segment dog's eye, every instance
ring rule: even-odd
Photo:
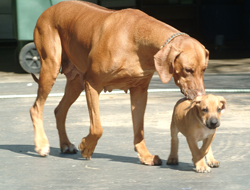
[[[218,108],[217,111],[219,114],[221,112],[221,108]]]
[[[201,110],[205,113],[208,113],[208,108],[206,108],[204,109]]]
[[[185,71],[186,73],[193,74],[194,71],[192,69],[188,68],[186,68]]]

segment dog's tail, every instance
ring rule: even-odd
[[[32,77],[36,83],[39,83],[39,79],[32,73],[31,72]]]

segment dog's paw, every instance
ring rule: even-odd
[[[78,151],[74,144],[68,143],[70,144],[65,144],[61,145],[61,152],[65,154],[76,154]]]
[[[138,154],[138,156],[140,160],[141,163],[147,165],[151,166],[156,165],[162,165],[162,162],[159,156],[157,155],[152,156],[142,157]]]
[[[152,165],[162,165],[162,161],[158,155],[154,155],[153,158],[153,162],[154,164]]]
[[[45,136],[41,138],[35,138],[34,143],[35,141],[35,150],[39,155],[43,157],[48,156],[50,151],[50,147],[49,142],[46,136]]]
[[[87,137],[83,138],[81,143],[79,144],[78,148],[81,152],[82,157],[88,159],[86,160],[91,160],[91,157],[97,144],[97,141],[96,140],[92,140]]]
[[[45,144],[44,146],[37,146],[35,147],[35,151],[41,156],[43,157],[48,156],[50,151],[50,147],[49,144]]]
[[[207,161],[208,166],[212,167],[210,168],[215,168],[219,167],[220,163],[220,162],[214,159],[214,160]]]
[[[205,165],[206,166],[196,166],[196,172],[199,173],[210,173],[211,172],[211,168],[210,167]]]
[[[178,158],[168,158],[167,163],[167,165],[178,165]]]

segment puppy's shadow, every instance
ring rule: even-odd
[[[191,163],[179,162],[179,164],[177,165],[167,165],[166,162],[163,162],[162,166],[161,164],[161,168],[165,168],[173,170],[182,171],[194,171],[194,165]]]

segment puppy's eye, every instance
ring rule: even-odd
[[[208,108],[206,108],[204,109],[201,110],[205,113],[208,113],[209,109],[208,111]]]
[[[218,108],[217,111],[219,114],[221,112],[221,108]]]

